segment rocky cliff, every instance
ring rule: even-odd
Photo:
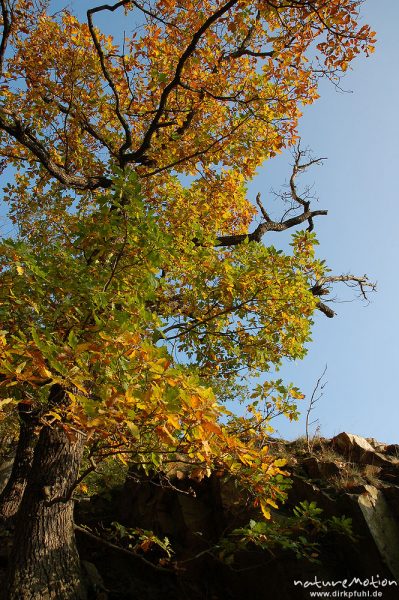
[[[308,600],[314,592],[330,593],[321,597],[374,597],[389,600],[399,600],[399,520],[399,445],[388,445],[347,433],[342,433],[331,439],[288,442],[270,439],[270,451],[286,458],[291,481],[287,503],[272,515],[285,531],[294,507],[304,502],[322,509],[322,519],[350,517],[352,525],[351,535],[342,535],[333,530],[326,530],[320,540],[310,526],[306,534],[309,544],[314,544],[318,551],[308,559],[294,553],[294,544],[278,547],[264,535],[262,547],[249,543],[227,556],[225,541],[231,532],[260,517],[233,481],[214,476],[198,481],[186,475],[183,467],[169,474],[168,486],[159,479],[144,478],[131,471],[124,484],[108,492],[77,504],[78,542],[92,598],[104,599],[177,600]],[[116,541],[108,535],[113,521],[123,529],[153,530],[160,540],[168,539],[174,551],[172,559],[163,561],[164,554],[157,545],[148,540],[133,548],[131,544]],[[1,560],[6,563],[6,547],[4,543]]]
[[[311,447],[302,440],[294,442],[270,440],[271,451],[286,457],[292,483],[286,504],[273,516],[282,522],[301,501],[316,502],[325,519],[344,515],[352,520],[352,537],[330,532],[319,541],[319,555],[314,562],[296,557],[291,548],[267,549],[249,545],[235,553],[227,562],[220,559],[218,540],[257,515],[234,484],[219,477],[210,477],[199,482],[185,477],[181,470],[176,473],[175,489],[151,481],[143,482],[132,476],[112,499],[112,518],[127,527],[154,529],[160,538],[167,536],[174,550],[177,569],[174,573],[155,569],[137,559],[97,544],[83,532],[79,534],[82,556],[96,566],[103,579],[110,598],[129,598],[175,600],[239,600],[249,598],[253,600],[302,600],[310,598],[310,591],[335,591],[337,598],[339,592],[359,593],[348,597],[378,597],[387,600],[399,599],[399,588],[395,582],[399,580],[399,445],[388,445],[347,433],[342,433],[330,440],[319,439],[312,442]],[[87,512],[87,506],[81,517],[84,522]]]

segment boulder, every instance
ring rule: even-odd
[[[357,435],[343,432],[331,439],[333,448],[347,458],[351,462],[357,463],[361,465],[369,464],[378,466],[391,465],[393,460],[386,456],[380,452],[377,452],[367,439]]]
[[[237,552],[233,564],[223,564],[218,553],[220,537],[230,530],[247,525],[251,519],[259,520],[263,517],[231,477],[225,478],[213,473],[210,477],[193,478],[192,465],[176,462],[167,474],[171,484],[132,470],[123,488],[118,488],[96,518],[101,523],[114,519],[127,527],[153,529],[159,537],[168,537],[175,552],[176,561],[184,567],[176,572],[155,572],[148,565],[107,549],[84,536],[78,536],[80,556],[90,562],[84,565],[91,597],[125,600],[133,598],[144,600],[204,600],[241,600],[248,597],[252,600],[309,600],[309,590],[293,586],[295,580],[312,581],[317,577],[326,581],[339,581],[355,577],[365,580],[376,574],[383,580],[399,579],[399,485],[395,485],[399,467],[395,455],[381,452],[383,445],[352,434],[342,433],[334,439],[333,445],[324,440],[317,453],[308,454],[301,444],[280,442],[274,445],[274,452],[291,455],[288,468],[292,485],[287,491],[287,500],[273,516],[282,526],[292,514],[292,509],[304,500],[317,503],[325,520],[344,516],[352,521],[353,540],[332,530],[320,541],[320,564],[297,559],[294,553],[276,548],[273,552],[253,547]],[[383,600],[399,600],[398,587],[383,588]],[[90,509],[88,524],[93,527],[93,508]],[[104,580],[104,588],[97,576],[96,567]],[[345,486],[345,477],[353,480],[353,485]],[[330,445],[337,450],[340,456],[328,451]],[[156,554],[146,558],[156,560]]]
[[[376,440],[377,439],[370,437],[372,438],[365,438],[372,446],[373,447],[375,451],[384,453],[386,451],[387,445],[386,443],[380,442]]]

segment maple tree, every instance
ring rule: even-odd
[[[216,470],[233,474],[253,497],[267,519],[285,494],[279,483],[284,463],[268,455],[267,441],[272,413],[283,413],[294,419],[300,391],[279,381],[256,385],[247,404],[247,417],[229,413],[222,400],[234,393],[238,376],[254,376],[287,359],[303,358],[315,309],[332,316],[332,309],[320,300],[331,282],[348,279],[364,288],[368,280],[349,276],[332,277],[315,254],[314,218],[327,212],[314,210],[298,190],[295,177],[312,164],[298,146],[290,186],[293,213],[274,222],[257,196],[260,223],[255,227],[256,207],[247,199],[246,184],[260,164],[296,141],[300,106],[315,101],[319,77],[338,78],[357,54],[373,51],[374,35],[367,25],[358,25],[359,2],[352,0],[200,1],[138,3],[133,0],[88,9],[85,22],[66,10],[52,15],[50,3],[40,0],[1,0],[0,91],[0,155],[14,175],[3,194],[18,233],[11,239],[1,239],[0,278],[0,398],[1,418],[19,425],[19,439],[13,472],[0,500],[2,517],[16,520],[15,539],[6,586],[6,598],[84,598],[73,530],[73,491],[103,459],[133,460],[149,471],[166,469],[168,463],[185,460],[192,466],[192,476],[201,478]],[[132,33],[117,41],[96,28],[96,15],[123,10]],[[293,234],[291,254],[261,244],[267,231],[282,231],[304,223],[308,230]],[[83,453],[90,462],[87,471],[81,472]]]

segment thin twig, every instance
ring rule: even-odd
[[[316,403],[320,400],[323,395],[323,390],[327,383],[327,382],[321,384],[323,378],[327,370],[327,364],[322,373],[319,377],[314,388],[311,396],[306,414],[305,428],[307,445],[309,453],[312,453],[313,450],[315,437],[317,429],[314,436],[310,440],[310,426],[319,420],[317,419],[310,423],[309,421],[311,412],[313,411]],[[316,394],[320,388],[320,393],[316,399]]]
[[[164,567],[157,565],[148,560],[144,557],[136,553],[117,545],[112,543],[97,535],[93,533],[89,530],[84,527],[78,525],[74,525],[75,530],[85,535],[94,541],[103,545],[115,551],[130,557],[141,561],[151,568],[161,572],[170,573],[175,571],[172,569],[168,569]]]

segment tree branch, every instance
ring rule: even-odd
[[[311,440],[310,433],[310,426],[316,423],[318,423],[318,419],[314,420],[310,423],[310,415],[314,408],[316,403],[320,400],[323,395],[323,391],[328,382],[321,383],[324,377],[327,370],[327,364],[322,373],[319,377],[313,390],[306,413],[305,429],[306,437],[307,444],[309,453],[312,453],[316,436],[320,428],[318,425],[314,433]],[[318,396],[315,395],[319,392]]]
[[[124,152],[130,148],[132,144],[132,136],[129,124],[128,123],[121,110],[119,96],[115,84],[107,67],[105,61],[105,57],[94,27],[93,22],[92,15],[98,12],[105,10],[113,11],[120,7],[128,4],[131,2],[124,0],[112,6],[108,5],[104,5],[87,10],[87,17],[89,29],[100,63],[103,74],[111,89],[115,99],[115,113],[125,132],[125,140],[119,149],[119,156],[121,161]]]
[[[320,295],[328,293],[328,288],[322,287],[331,283],[342,282],[351,287],[359,287],[361,294],[365,300],[368,300],[367,295],[367,287],[371,291],[376,291],[377,284],[375,282],[371,282],[366,275],[362,276],[357,276],[348,274],[346,275],[324,276],[318,280],[313,288],[320,290],[318,293],[312,292],[316,295]]]
[[[156,20],[160,22],[166,26],[178,28],[175,24],[166,21],[160,17],[150,10],[146,9],[134,0],[122,0],[113,5],[106,4],[90,9],[93,13],[98,12],[105,10],[112,12],[123,6],[127,6],[132,5],[145,14]]]
[[[115,156],[116,154],[112,147],[110,146],[85,115],[81,114],[80,115],[73,109],[72,104],[70,108],[65,106],[56,99],[47,95],[42,95],[43,101],[47,104],[55,104],[61,113],[68,115],[79,120],[79,123],[83,130],[85,131],[106,148],[112,156]]]
[[[335,275],[322,277],[314,284],[310,290],[314,296],[318,297],[330,294],[329,284],[340,282],[342,282],[352,288],[358,287],[364,299],[368,301],[367,291],[376,291],[376,283],[370,281],[366,275],[362,277],[348,274],[346,275]],[[323,302],[319,301],[316,307],[329,318],[334,317],[336,313],[327,305]]]
[[[125,162],[139,162],[147,161],[145,155],[146,151],[150,148],[153,135],[160,127],[160,121],[164,113],[168,99],[173,90],[179,85],[184,67],[189,59],[195,51],[200,40],[203,35],[211,26],[215,22],[224,14],[238,2],[238,0],[230,0],[207,19],[192,37],[191,41],[181,56],[177,64],[174,76],[167,86],[166,85],[161,94],[160,100],[155,115],[148,128],[138,149],[134,152],[124,156]]]
[[[7,6],[7,0],[1,0],[1,11],[3,23],[3,30],[2,37],[0,45],[0,76],[3,72],[5,55],[8,41],[11,32],[12,22],[12,13]]]
[[[256,228],[252,233],[245,234],[218,236],[216,246],[232,246],[237,245],[247,240],[252,241],[260,242],[264,234],[270,231],[280,232],[288,229],[307,221],[309,222],[308,231],[312,231],[314,227],[313,218],[317,216],[324,216],[328,214],[328,210],[310,210],[310,199],[302,197],[298,192],[296,184],[296,178],[298,174],[314,164],[320,164],[323,158],[312,159],[305,163],[301,163],[301,158],[307,154],[308,150],[302,151],[300,148],[299,142],[294,155],[295,159],[289,183],[290,190],[289,196],[296,205],[287,210],[281,221],[273,221],[267,212],[261,201],[259,192],[256,197],[256,203],[264,220]],[[303,212],[292,217],[284,219],[284,216],[302,206]],[[288,194],[283,193],[282,196],[285,200]]]
[[[99,188],[110,188],[112,185],[112,181],[104,176],[85,177],[68,173],[66,169],[52,159],[50,154],[36,136],[34,136],[28,125],[23,125],[16,116],[0,108],[0,128],[33,153],[33,154],[47,170],[51,174],[60,182],[68,187],[72,187],[79,190],[93,190]],[[13,121],[8,120],[11,116]]]
[[[153,569],[164,572],[169,573],[173,572],[173,569],[169,569],[155,564],[148,560],[144,557],[134,552],[112,543],[99,536],[96,535],[86,528],[75,524],[75,530],[85,535],[94,541],[103,545],[104,545],[110,549],[130,557],[133,558],[138,559]]]
[[[260,223],[252,233],[222,236],[217,237],[217,246],[232,246],[240,244],[246,240],[260,242],[264,234],[270,231],[280,232],[295,226],[311,219],[316,216],[323,216],[328,214],[328,210],[318,210],[314,211],[307,211],[281,222],[272,221],[269,216],[267,221]]]
[[[299,173],[306,171],[306,169],[315,164],[322,164],[322,161],[327,159],[324,157],[312,159],[305,163],[301,163],[301,159],[309,153],[308,150],[301,150],[299,141],[294,154],[295,161],[289,183],[292,200],[298,205],[304,206],[303,207],[304,212],[308,211],[310,206],[310,202],[308,198],[303,198],[298,192],[296,184],[296,178]],[[314,228],[313,218],[311,216],[308,220],[309,222],[308,231],[312,231]]]
[[[148,178],[164,171],[172,168],[178,165],[193,159],[193,158],[197,158],[209,152],[213,148],[227,139],[237,131],[241,127],[245,124],[249,117],[247,117],[236,125],[226,134],[218,138],[213,141],[205,148],[201,150],[198,150],[190,154],[176,160],[164,166],[158,168],[141,176],[144,178]]]
[[[200,319],[192,317],[192,322],[188,324],[181,324],[173,325],[164,330],[163,334],[173,329],[183,329],[178,333],[169,337],[165,337],[166,340],[169,341],[179,338],[196,328],[205,325],[209,322],[222,316],[233,313],[239,310],[244,306],[254,301],[258,293],[258,289],[256,292],[250,299],[244,300],[236,305],[229,306],[224,309],[220,311],[205,317],[204,316]]]
[[[249,45],[253,37],[255,30],[255,25],[260,19],[260,12],[258,11],[256,16],[255,21],[252,25],[248,30],[246,35],[239,46],[236,50],[228,54],[223,57],[225,59],[234,58],[238,58],[242,56],[246,55],[258,58],[264,58],[271,57],[276,53],[273,51],[255,51],[248,49],[248,45]]]
[[[317,306],[318,310],[319,310],[329,318],[333,318],[336,314],[329,306],[324,303],[320,301],[317,304]]]

